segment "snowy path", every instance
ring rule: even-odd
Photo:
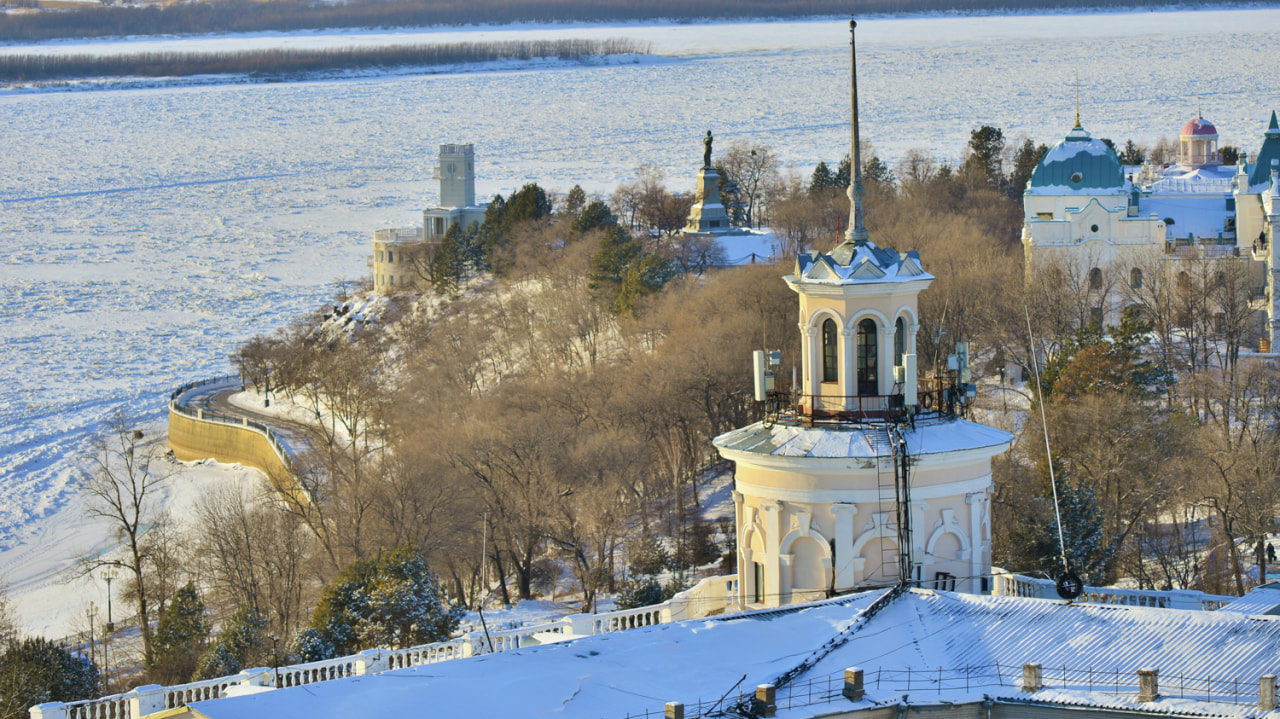
[[[438,143],[473,142],[477,152],[478,195],[507,194],[528,181],[562,192],[579,182],[590,192],[609,192],[645,161],[666,169],[672,188],[690,189],[708,127],[722,144],[741,138],[770,145],[805,176],[819,159],[837,162],[847,147],[847,31],[843,21],[607,27],[582,30],[654,40],[662,62],[281,83],[72,92],[0,92],[0,393],[0,572],[14,588],[20,614],[32,631],[66,635],[83,600],[103,598],[57,580],[75,554],[105,544],[102,528],[86,521],[76,501],[75,483],[90,435],[115,407],[125,407],[160,430],[169,391],[184,382],[229,371],[227,357],[242,340],[325,303],[343,281],[364,276],[372,230],[420,223],[422,207],[436,201],[430,166]],[[987,122],[1050,143],[1074,122],[1074,69],[1079,69],[1085,125],[1098,136],[1149,141],[1177,131],[1201,101],[1227,143],[1256,149],[1271,109],[1280,107],[1280,89],[1272,79],[1280,9],[1044,17],[871,19],[859,24],[859,63],[865,138],[890,162],[916,146],[956,160],[972,128]],[[203,468],[185,473],[172,501],[178,511],[205,487],[257,475]]]

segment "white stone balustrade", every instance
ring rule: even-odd
[[[1126,589],[1085,586],[1083,594],[1075,601],[1082,603],[1212,611],[1218,609],[1233,598],[1191,590],[1175,590],[1171,591]],[[1049,599],[1059,599],[1053,581],[1008,573],[1001,570],[994,570],[994,581],[993,595]]]

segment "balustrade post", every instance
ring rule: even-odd
[[[389,669],[390,661],[388,656],[384,657],[381,649],[371,649],[360,652],[356,657],[354,664],[354,674],[359,675],[375,674]]]
[[[676,702],[669,702],[665,704],[664,719],[684,719],[684,704]]]
[[[137,687],[127,694],[129,705],[129,715],[135,719],[167,709],[165,705],[165,695],[166,687],[159,685],[151,684]]]
[[[66,706],[63,702],[49,702],[33,706],[29,708],[30,719],[66,719],[67,715]]]
[[[275,670],[271,668],[257,667],[245,670],[238,675],[240,679],[240,684],[244,686],[267,687],[275,687]]]

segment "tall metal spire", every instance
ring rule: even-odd
[[[865,227],[862,201],[865,195],[865,188],[863,184],[860,155],[858,101],[856,71],[856,43],[855,38],[856,20],[850,19],[851,47],[851,94],[852,110],[851,135],[852,149],[851,158],[853,182],[850,187],[849,194],[851,201],[851,219],[846,234],[846,241],[858,244],[865,243],[868,239],[868,233]]]

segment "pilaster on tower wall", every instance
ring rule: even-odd
[[[1280,291],[1280,250],[1276,245],[1280,238],[1280,172],[1273,168],[1271,178],[1271,185],[1268,191],[1263,194],[1263,203],[1266,214],[1266,228],[1268,247],[1267,257],[1268,333],[1272,352],[1280,351]]]

